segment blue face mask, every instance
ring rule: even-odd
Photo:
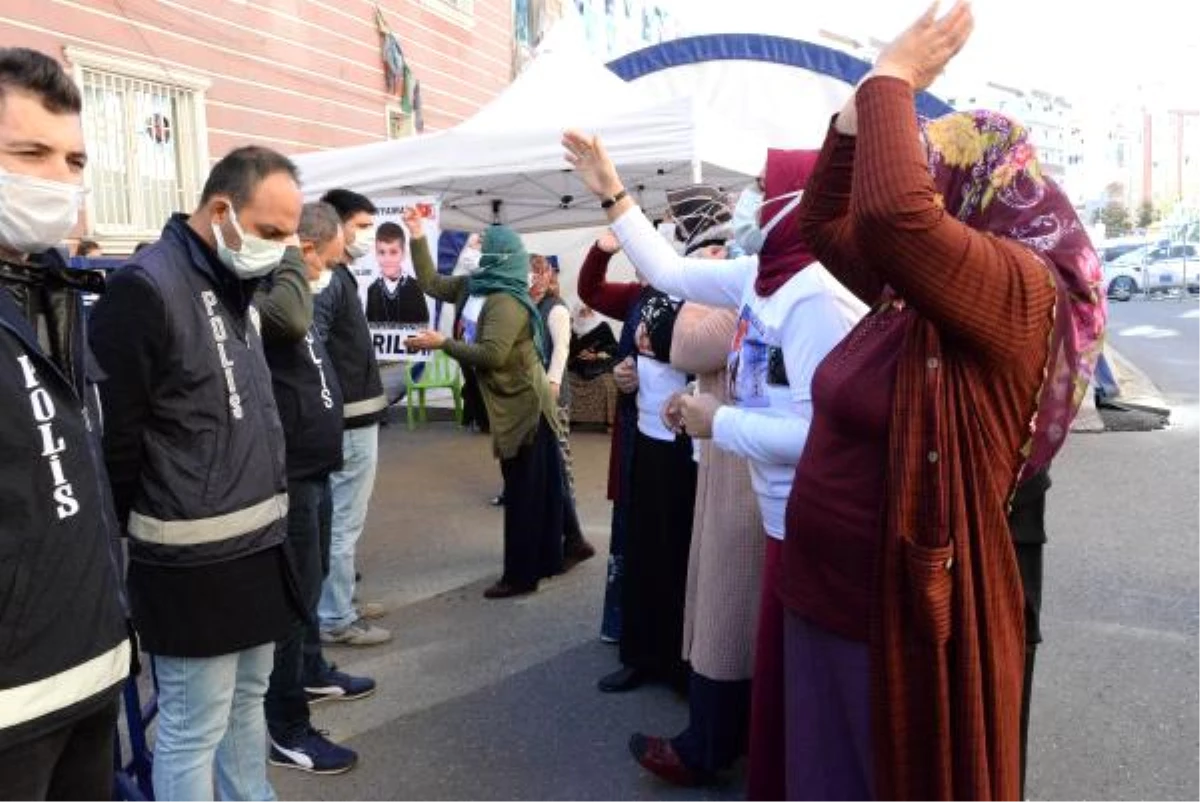
[[[743,191],[734,210],[732,223],[736,243],[745,254],[759,254],[765,244],[767,237],[777,224],[799,205],[803,192],[799,190],[766,200],[762,192],[752,185]],[[760,210],[767,204],[788,199],[792,199],[764,226],[760,227],[758,219]]]

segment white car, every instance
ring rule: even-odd
[[[1136,294],[1188,289],[1192,293],[1200,292],[1200,248],[1194,243],[1150,244],[1129,252],[1104,265],[1104,274],[1108,297],[1126,302]]]

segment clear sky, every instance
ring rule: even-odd
[[[974,0],[976,27],[972,40],[954,62],[944,81],[957,89],[961,82],[991,81],[1063,94],[1074,102],[1103,104],[1116,92],[1132,101],[1139,92],[1151,105],[1200,110],[1200,1],[1184,0]],[[922,0],[662,0],[679,17],[690,33],[727,32],[765,32],[813,40],[820,28],[862,40],[872,37],[886,41],[928,7]],[[943,0],[942,9],[949,9],[950,0]]]

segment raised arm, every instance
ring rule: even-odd
[[[495,370],[505,364],[518,337],[529,324],[529,314],[521,304],[511,296],[497,293],[488,297],[482,308],[478,322],[476,340],[473,344],[458,340],[444,339],[440,346],[446,353],[461,363],[484,370]]]
[[[414,234],[410,231],[412,259],[418,285],[423,293],[437,300],[449,303],[455,303],[460,296],[464,286],[469,279],[465,276],[443,276],[438,273],[431,255],[427,239],[422,231],[418,234]]]
[[[737,315],[731,309],[710,307],[688,302],[681,307],[674,328],[671,349],[671,366],[686,373],[698,374],[709,373],[722,369],[726,365],[729,349],[736,331]]]
[[[1005,361],[1033,347],[1044,346],[1055,300],[1055,290],[1049,265],[1022,243],[975,230],[946,212],[939,203],[917,127],[913,87],[903,79],[885,76],[868,79],[858,91],[858,142],[851,203],[852,220],[860,250],[879,276],[924,316],[950,334],[963,339],[994,361]]]
[[[825,142],[800,205],[800,235],[827,270],[862,301],[873,306],[882,293],[883,285],[878,274],[868,267],[858,247],[849,212],[854,168],[856,142],[855,99],[852,95],[843,110],[830,125]]]
[[[641,293],[641,286],[635,282],[619,283],[609,282],[607,278],[607,269],[613,255],[612,251],[605,250],[596,243],[589,251],[581,268],[577,284],[577,292],[581,300],[591,308],[610,318],[623,321]]]
[[[635,204],[625,199],[628,203],[623,212],[613,217],[612,229],[634,267],[656,288],[669,295],[710,306],[737,307],[741,302],[743,293],[757,266],[756,257],[743,257],[732,260],[699,259],[680,256],[655,229],[650,221]]]
[[[741,302],[743,291],[757,269],[757,258],[748,257],[716,264],[709,260],[689,259],[679,256],[659,234],[626,191],[612,161],[599,137],[586,135],[578,131],[567,131],[562,138],[566,158],[584,183],[600,201],[616,234],[634,267],[657,289],[675,297],[708,305],[737,307]]]

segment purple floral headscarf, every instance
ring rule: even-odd
[[[1039,254],[1052,268],[1058,298],[1046,374],[1026,448],[1021,480],[1047,466],[1061,447],[1091,381],[1102,347],[1107,314],[1100,261],[1068,197],[1050,178],[1044,176],[1026,127],[996,112],[978,111],[954,113],[923,123],[930,170],[943,207],[971,228],[1019,241]]]

